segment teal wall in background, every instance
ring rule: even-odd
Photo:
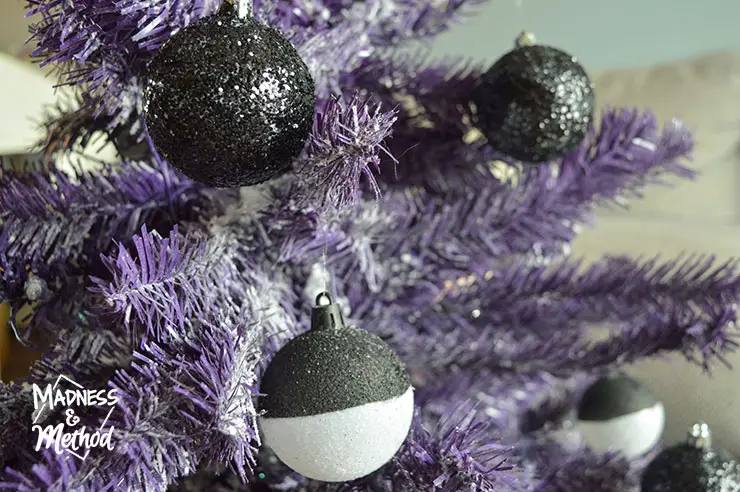
[[[470,57],[477,60],[495,60],[512,46],[512,40],[524,29],[536,33],[539,42],[559,47],[575,55],[589,70],[641,66],[685,58],[716,50],[729,49],[740,49],[740,0],[489,0],[483,5],[472,8],[473,12],[466,21],[441,36],[431,44],[435,55],[451,54]]]
[[[438,55],[449,54],[493,61],[510,48],[514,37],[523,29],[535,32],[542,43],[558,46],[576,55],[591,70],[645,65],[683,58],[723,48],[740,49],[740,0],[488,0],[484,5],[472,8],[473,14],[464,24],[455,26],[432,43],[433,52]],[[18,49],[28,34],[24,19],[23,0],[0,0],[0,51]]]

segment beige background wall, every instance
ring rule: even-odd
[[[629,211],[602,212],[595,229],[587,231],[575,242],[574,253],[593,258],[609,253],[620,253],[632,255],[675,257],[686,252],[715,253],[720,260],[740,256],[740,205],[737,191],[740,184],[740,52],[716,54],[690,62],[668,64],[650,70],[640,69],[605,73],[595,78],[598,97],[603,104],[652,108],[664,122],[679,116],[693,132],[696,139],[694,167],[702,173],[696,182],[679,182],[675,188],[652,188],[647,191],[645,199],[634,203]],[[686,428],[696,420],[706,420],[712,427],[718,440],[740,456],[740,352],[729,358],[739,370],[734,372],[718,364],[710,380],[699,369],[679,359],[672,363],[657,360],[647,361],[633,368],[633,374],[650,385],[667,405],[667,440],[682,439]]]
[[[24,8],[25,4],[25,0],[0,0],[0,50],[8,52],[14,52],[23,48],[23,44],[28,36],[28,29],[26,20],[23,18],[25,14]]]
[[[652,107],[664,121],[676,116],[681,117],[695,133],[698,142],[695,164],[703,173],[702,179],[694,183],[683,183],[673,190],[651,188],[643,201],[635,203],[631,211],[602,212],[596,229],[586,231],[574,244],[574,253],[594,259],[604,253],[674,257],[685,251],[716,253],[721,259],[740,254],[740,205],[738,201],[740,182],[740,53],[715,55],[695,62],[665,65],[652,70],[626,70],[598,74],[595,78],[600,103],[623,106]],[[671,441],[681,438],[687,426],[698,419],[706,420],[713,426],[720,442],[740,456],[740,375],[718,366],[712,379],[705,378],[698,369],[681,362],[650,361],[633,368],[634,374],[649,384],[665,402],[668,414],[666,438]],[[0,5],[0,50],[20,47],[26,34],[21,0],[1,0]],[[35,93],[19,77],[16,82],[0,82],[6,92],[0,95],[0,110],[8,112],[7,105],[12,105],[15,111],[33,111],[36,103],[22,95]],[[682,51],[672,44],[670,53],[656,45],[624,46],[625,50],[638,50],[642,56],[636,64],[676,57]],[[686,54],[698,51],[691,43],[692,35],[705,51],[708,35],[718,47],[723,46],[722,32],[700,36],[692,31],[690,36],[682,36]],[[727,12],[703,5],[707,29],[714,29]],[[559,29],[576,33],[567,42],[576,47],[586,39],[580,29]],[[515,21],[536,23],[537,19],[517,16]],[[597,68],[610,67],[608,59],[599,59]],[[668,23],[654,28],[676,29],[674,24]],[[739,6],[739,2],[724,2],[730,9]],[[536,17],[538,11],[532,7],[527,15]],[[740,367],[740,354],[731,358]],[[37,89],[37,93],[49,97],[50,92]],[[0,81],[11,74],[0,71]],[[564,4],[572,6],[572,1],[559,0]],[[673,9],[684,5],[672,2]],[[613,46],[626,44],[612,41]],[[475,49],[480,50],[480,37]],[[729,17],[736,23],[737,15]]]

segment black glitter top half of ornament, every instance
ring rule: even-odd
[[[144,114],[148,131],[157,151],[174,166],[191,178],[211,186],[227,188],[254,185],[284,174],[302,150],[312,126],[315,107],[314,83],[307,67],[293,46],[275,30],[252,19],[238,19],[230,8],[222,13],[203,19],[175,34],[162,48],[149,65],[144,96]]]
[[[595,105],[595,97],[591,81],[582,66],[569,54],[549,46],[535,45],[519,47],[507,53],[494,64],[481,79],[474,98],[477,110],[477,125],[494,149],[513,158],[529,163],[537,163],[563,157],[576,148],[587,134],[592,122]]]
[[[259,407],[266,412],[265,417],[292,417],[316,415],[350,408],[374,402],[378,402],[401,396],[411,387],[410,377],[403,363],[394,351],[375,335],[355,327],[346,327],[339,329],[312,330],[294,339],[278,352],[269,365],[261,381]]]
[[[655,406],[659,401],[648,388],[636,381],[626,376],[603,377],[590,386],[584,394],[578,407],[578,419],[585,421],[604,421],[626,415]]]
[[[682,444],[664,450],[649,464],[643,473],[641,483],[641,492],[740,492],[740,464],[724,451],[706,451]]]

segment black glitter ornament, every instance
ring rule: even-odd
[[[595,101],[592,83],[581,65],[570,55],[553,47],[538,45],[518,47],[504,55],[485,73],[481,79],[474,98],[477,110],[477,126],[496,150],[513,158],[530,163],[537,163],[560,158],[568,154],[583,140],[589,129],[593,117]]]
[[[312,330],[294,339],[277,353],[263,375],[260,388],[259,410],[264,414],[259,423],[265,442],[286,465],[309,478],[331,482],[349,481],[367,475],[381,467],[394,455],[406,438],[413,416],[413,390],[408,373],[399,357],[377,336],[352,326],[345,326],[341,310],[328,293],[321,293],[317,298],[312,317]]]
[[[214,187],[237,187],[254,185],[282,175],[290,169],[293,160],[301,151],[312,126],[315,102],[314,83],[306,65],[292,45],[275,30],[250,18],[239,18],[231,5],[226,7],[218,14],[201,20],[175,34],[160,50],[149,65],[144,96],[144,115],[148,132],[156,150],[174,166],[192,179]]]
[[[617,451],[630,458],[641,456],[654,448],[662,436],[665,422],[665,410],[663,405],[648,388],[633,379],[623,375],[613,375],[598,379],[584,392],[578,407],[576,426],[582,438],[589,447],[598,452]]]
[[[648,465],[642,475],[641,492],[740,492],[740,463],[725,451],[711,448],[711,434],[707,424],[695,424],[690,431],[687,442],[664,450]]]

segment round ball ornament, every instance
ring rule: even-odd
[[[637,458],[648,452],[656,446],[662,437],[665,423],[665,410],[663,405],[645,386],[630,378],[622,375],[616,375],[599,379],[590,386],[583,395],[578,407],[576,427],[586,444],[596,452],[618,451],[628,458]]]
[[[641,492],[740,492],[740,463],[724,450],[713,449],[711,441],[711,431],[706,423],[697,423],[690,430],[686,442],[666,449],[653,459],[644,471],[641,480]]]
[[[408,372],[399,357],[377,336],[353,326],[345,325],[340,307],[327,292],[322,292],[317,298],[312,314],[311,330],[293,339],[274,356],[261,379],[259,406],[261,412],[260,427],[264,441],[284,464],[301,474],[313,479],[329,482],[343,482],[369,475],[390,460],[405,440],[410,428],[413,414],[413,390]]]
[[[213,187],[230,188],[255,185],[286,173],[303,148],[312,125],[315,104],[314,83],[307,67],[293,46],[275,30],[249,17],[240,18],[232,5],[225,5],[219,13],[201,20],[180,31],[164,44],[148,66],[144,98],[144,117],[148,133],[155,149],[175,167],[192,179]]]
[[[537,163],[561,158],[573,151],[588,133],[593,117],[595,102],[593,86],[586,72],[572,55],[553,47],[534,44],[523,44],[504,55],[482,76],[474,100],[477,110],[477,127],[486,137],[493,148],[508,156],[526,163]]]

